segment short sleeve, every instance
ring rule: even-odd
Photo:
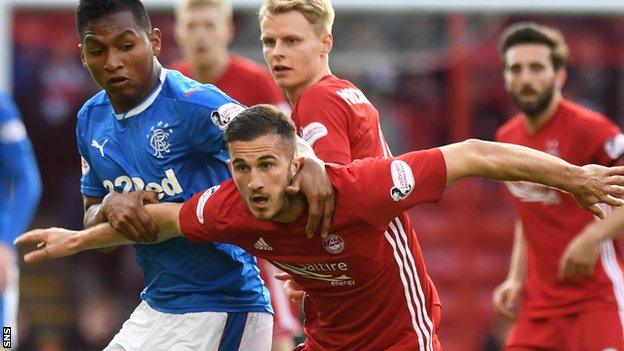
[[[624,153],[624,135],[618,126],[606,118],[600,118],[595,128],[591,128],[590,134],[594,142],[591,144],[596,145],[592,157],[592,162],[595,163],[608,166],[613,165],[619,161]]]
[[[322,91],[315,91],[310,93],[301,98],[295,112],[295,119],[301,138],[311,145],[316,155],[325,162],[341,164],[347,164],[352,161],[349,132],[349,112],[345,103],[336,95],[324,90]]]
[[[219,241],[220,233],[222,233],[224,225],[217,217],[217,209],[220,208],[220,198],[222,194],[219,190],[223,184],[212,187],[204,191],[196,194],[184,203],[180,211],[179,220],[182,234],[189,240],[193,242],[210,242]]]
[[[366,159],[355,162],[344,169],[339,181],[338,196],[349,203],[352,212],[358,217],[372,225],[381,229],[385,228],[390,220],[403,212],[420,203],[435,202],[442,196],[446,183],[446,166],[442,152],[438,148],[407,153],[393,158],[386,158]]]
[[[214,88],[215,92],[207,97],[212,100],[211,107],[197,106],[192,107],[188,114],[191,120],[188,126],[188,132],[189,140],[194,147],[202,152],[215,155],[225,149],[225,144],[223,140],[223,132],[231,120],[244,110],[244,106],[232,100],[225,94]]]
[[[82,109],[78,114],[76,128],[76,135],[77,147],[81,161],[80,169],[81,168],[80,190],[83,195],[93,197],[103,197],[109,192],[103,185],[102,181],[93,169],[91,160],[88,151],[88,147],[86,137],[85,124],[86,120],[85,109]]]

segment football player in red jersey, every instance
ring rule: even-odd
[[[178,70],[185,75],[203,83],[212,83],[238,101],[248,106],[264,103],[272,104],[278,106],[286,111],[290,111],[290,107],[285,101],[282,91],[275,83],[271,75],[264,66],[241,56],[229,53],[228,48],[234,34],[231,3],[227,0],[184,0],[177,5],[175,30],[177,42],[182,50],[184,58],[172,64],[172,68]],[[273,277],[278,271],[265,260],[259,259],[258,264],[262,278],[271,294],[271,302],[275,313],[273,335],[273,351],[291,350],[294,346],[294,336],[300,334],[302,329],[298,316],[298,309],[289,300],[280,281]]]
[[[393,158],[370,158],[347,165],[326,166],[336,194],[336,208],[332,231],[328,236],[309,239],[305,236],[307,203],[301,195],[287,195],[285,190],[303,162],[295,156],[295,130],[290,119],[270,105],[260,105],[246,110],[230,123],[225,134],[231,161],[232,179],[196,195],[184,204],[164,203],[146,206],[161,232],[159,240],[184,235],[191,241],[233,243],[289,272],[307,293],[305,307],[307,317],[305,350],[440,350],[434,340],[434,328],[429,307],[432,299],[422,255],[415,239],[409,236],[397,219],[400,213],[419,203],[437,201],[446,187],[465,177],[480,176],[493,179],[534,181],[570,192],[583,207],[599,214],[598,201],[620,206],[624,201],[612,197],[624,193],[624,167],[610,168],[595,165],[578,167],[550,155],[520,146],[472,140],[423,151],[412,152]],[[68,255],[91,248],[131,243],[108,224],[77,232],[54,228],[27,233],[16,240],[17,245],[34,244],[36,248],[25,256],[27,263]],[[308,299],[315,308],[308,311]]]
[[[183,0],[176,9],[176,21],[175,28],[176,40],[182,51],[184,58],[173,63],[170,67],[200,82],[213,84],[238,101],[248,106],[263,103],[269,103],[289,110],[281,90],[277,87],[268,71],[261,65],[253,61],[238,55],[231,54],[228,49],[235,32],[232,17],[232,8],[229,0]]]
[[[624,350],[622,322],[624,307],[624,278],[622,272],[623,263],[621,253],[611,239],[601,243],[601,259],[591,278],[582,282],[562,281],[558,279],[558,263],[566,246],[594,217],[576,206],[571,196],[554,189],[524,182],[506,182],[518,215],[512,259],[507,279],[494,291],[493,300],[495,307],[500,313],[511,316],[517,313],[516,320],[506,344],[505,350]],[[513,25],[504,32],[501,39],[501,51],[504,62],[504,77],[507,89],[521,113],[513,117],[497,131],[497,141],[519,144],[549,153],[576,165],[597,164],[612,165],[618,162],[624,151],[624,136],[616,125],[606,117],[562,97],[562,90],[566,77],[565,67],[568,51],[563,37],[558,30],[533,23],[524,22]]]

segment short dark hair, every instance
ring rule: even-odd
[[[500,42],[500,51],[503,56],[503,60],[508,49],[516,45],[525,44],[542,44],[548,46],[551,51],[551,59],[554,69],[558,70],[566,65],[569,51],[563,35],[558,29],[538,24],[534,22],[519,22],[509,26],[503,33]]]
[[[149,35],[152,29],[151,22],[143,3],[139,0],[80,0],[75,12],[76,20],[76,25],[80,41],[84,36],[84,27],[90,22],[101,18],[108,15],[125,11],[130,11],[133,15],[137,24]]]
[[[270,134],[276,134],[283,138],[288,144],[292,146],[294,151],[296,142],[295,141],[296,134],[294,125],[291,119],[276,107],[266,104],[260,104],[248,108],[244,110],[231,121],[225,131],[224,138],[225,142],[229,143],[233,141],[251,141],[263,136]]]

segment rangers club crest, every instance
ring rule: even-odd
[[[173,132],[168,123],[164,123],[160,121],[155,125],[150,128],[150,134],[147,135],[150,145],[153,148],[154,152],[153,156],[160,159],[164,158],[163,153],[170,153],[170,145],[168,141],[168,138]]]
[[[323,239],[323,245],[326,251],[332,254],[337,254],[341,253],[344,249],[345,247],[345,243],[343,239],[338,235],[334,232],[330,232],[330,233],[327,237]]]

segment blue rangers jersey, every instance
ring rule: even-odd
[[[143,189],[157,192],[161,202],[183,202],[200,190],[213,186],[230,177],[227,167],[227,154],[224,149],[223,130],[230,118],[242,110],[241,106],[214,86],[201,84],[176,72],[160,68],[158,87],[132,109],[122,114],[115,113],[106,93],[102,91],[86,102],[79,112],[77,120],[77,142],[82,161],[81,193],[91,197],[104,197],[109,191],[127,192]],[[146,286],[140,297],[153,308],[166,313],[182,313],[206,311],[225,312],[272,312],[267,291],[258,275],[255,258],[237,246],[226,244],[191,244],[183,237],[157,244],[135,244],[137,263],[143,268]]]

